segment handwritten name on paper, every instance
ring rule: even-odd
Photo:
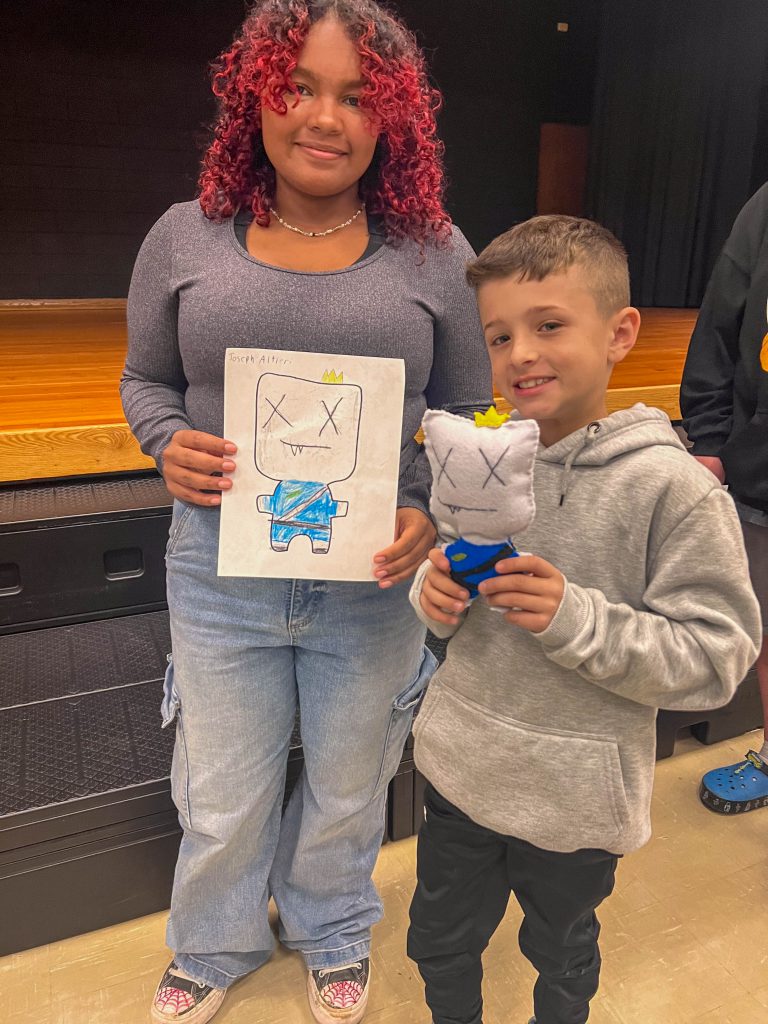
[[[288,366],[291,361],[290,356],[283,356],[275,354],[266,355],[257,351],[253,353],[246,353],[229,350],[228,355],[229,361],[233,363],[246,364],[262,366]]]

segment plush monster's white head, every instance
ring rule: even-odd
[[[477,418],[480,423],[501,424],[497,426],[479,426],[471,420],[443,411],[429,410],[423,420],[425,446],[432,470],[433,480],[430,508],[442,534],[462,537],[472,543],[493,543],[514,537],[528,527],[535,513],[533,490],[533,466],[539,439],[539,427],[533,420],[509,420],[505,422],[493,412]]]
[[[256,398],[255,462],[260,472],[270,479],[320,482],[328,484],[346,479],[352,474],[356,466],[362,397],[362,390],[358,385],[342,384],[335,374],[326,374],[322,382],[266,372],[259,380]]]

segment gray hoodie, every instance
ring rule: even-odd
[[[481,825],[555,852],[598,847],[619,854],[636,849],[649,839],[657,709],[704,709],[726,704],[756,657],[762,634],[759,609],[750,585],[742,535],[732,500],[712,475],[688,455],[663,412],[638,405],[583,428],[536,454],[534,485],[537,513],[531,528],[513,538],[518,548],[546,558],[567,577],[563,601],[548,629],[536,635],[510,625],[480,598],[472,605],[448,647],[447,659],[434,676],[414,726],[416,766],[446,798]],[[418,602],[427,562],[415,578],[410,597],[421,618],[440,637],[452,631],[424,617]]]

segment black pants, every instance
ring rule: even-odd
[[[417,887],[411,907],[411,923],[408,935],[408,954],[417,964],[425,984],[426,1000],[436,1024],[482,1024],[482,954],[504,915],[512,891],[525,913],[519,936],[520,949],[540,974],[534,989],[534,1008],[537,1024],[585,1024],[589,1015],[589,1002],[597,990],[600,966],[598,939],[600,928],[594,910],[613,890],[617,856],[601,850],[582,850],[565,854],[545,851],[513,837],[502,835],[476,824],[428,785],[425,799],[426,817],[418,838]]]

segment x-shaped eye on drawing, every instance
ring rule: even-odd
[[[339,398],[334,406],[332,411],[329,411],[328,407],[325,401],[321,399],[321,403],[324,408],[328,418],[325,422],[320,430],[319,436],[322,436],[323,431],[327,427],[329,423],[332,424],[337,435],[339,435],[340,432],[333,418],[334,415],[340,404],[343,400],[343,398]]]
[[[483,450],[480,448],[480,452],[489,470],[489,474],[482,486],[483,490],[494,476],[503,486],[506,486],[506,482],[499,476],[496,470],[499,465],[508,452],[509,450],[509,446],[499,457],[493,466]]]
[[[441,461],[440,456],[435,449],[435,456],[440,467],[440,473],[438,477],[437,484],[439,484],[444,474],[455,489],[456,486],[446,468],[447,463],[454,449],[450,448],[443,461]]]
[[[286,397],[285,393],[276,405],[275,405],[269,397],[265,396],[266,400],[272,408],[272,412],[269,417],[264,426],[267,427],[276,414],[288,425],[293,427],[293,425],[279,409],[280,406]]]

